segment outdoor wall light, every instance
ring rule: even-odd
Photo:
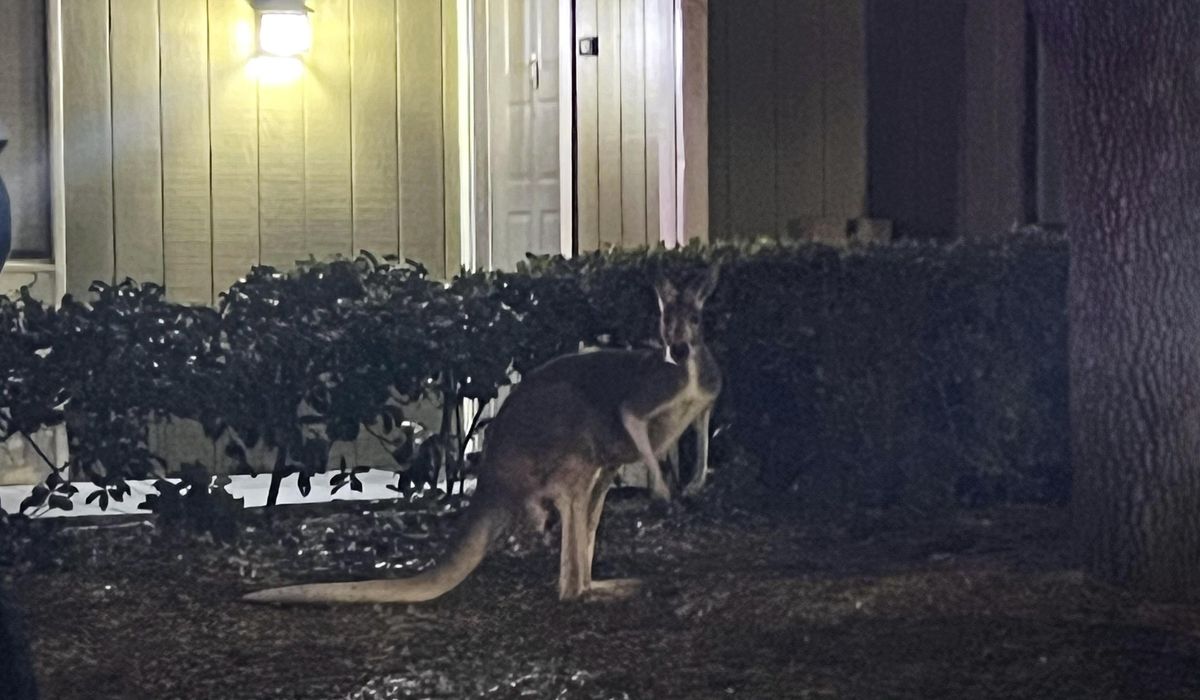
[[[305,6],[302,0],[249,0],[256,14],[256,55],[251,64],[252,72],[259,78],[269,82],[287,82],[299,78],[304,70],[299,56],[310,50],[312,43],[312,29],[309,19],[310,9]]]
[[[310,50],[312,42],[312,30],[309,18],[309,9],[303,4],[303,0],[253,0],[252,4],[256,12],[258,48],[260,54],[281,57],[296,57]]]

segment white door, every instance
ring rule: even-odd
[[[558,0],[488,0],[488,149],[490,177],[490,267],[510,270],[529,252],[541,254],[561,252],[560,221],[559,96],[560,64]]]

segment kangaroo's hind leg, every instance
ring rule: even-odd
[[[591,565],[594,559],[598,526],[606,498],[616,474],[614,470],[604,469],[599,472],[598,477],[590,494],[587,512],[587,526],[588,530],[586,555],[588,564],[586,578],[588,586],[592,584]]]
[[[554,501],[561,518],[561,537],[559,595],[561,600],[573,600],[585,597],[590,600],[618,599],[627,598],[640,588],[640,582],[632,580],[592,581],[591,574],[596,532],[606,495],[613,475],[610,471],[593,466],[578,464],[573,471],[579,476]]]
[[[630,578],[595,581],[591,579],[591,569],[594,556],[598,526],[602,515],[605,499],[612,483],[615,472],[603,469],[590,494],[588,512],[588,532],[586,558],[587,583],[586,599],[599,601],[627,599],[638,592],[642,587],[641,580]]]
[[[555,507],[559,511],[561,522],[561,538],[559,596],[561,600],[572,600],[580,598],[588,588],[590,580],[590,558],[588,550],[588,506],[591,492],[589,483],[581,482],[572,485],[555,499]]]
[[[698,496],[703,489],[707,480],[710,434],[710,428],[712,412],[712,407],[708,407],[699,415],[693,425],[696,435],[696,459],[693,471],[689,482],[683,489],[684,495],[689,498]]]
[[[676,491],[682,487],[681,469],[680,471],[681,459],[679,441],[675,441],[668,449],[664,456],[665,476],[668,480],[669,485]]]

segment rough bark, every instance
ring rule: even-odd
[[[1074,518],[1084,567],[1095,576],[1163,599],[1200,599],[1200,35],[1200,4],[1194,0],[1032,0],[1054,69],[1060,72],[1067,109],[1065,191],[1071,250],[1069,294],[1072,449],[1074,472]]]

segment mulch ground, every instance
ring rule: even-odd
[[[799,518],[775,509],[736,509],[709,504],[671,515],[653,514],[641,497],[610,498],[597,555],[597,578],[639,576],[648,584],[641,596],[622,602],[565,604],[556,601],[557,541],[548,546],[536,537],[506,544],[457,590],[430,605],[271,609],[239,603],[241,593],[267,585],[396,575],[426,565],[439,553],[458,516],[445,509],[402,513],[393,506],[334,505],[297,507],[248,517],[239,542],[231,546],[173,534],[146,522],[99,528],[78,523],[37,523],[0,530],[0,570],[26,614],[44,698],[48,700],[198,698],[727,698],[1200,698],[1200,607],[1156,605],[1089,582],[1070,564],[1064,512],[1050,508],[1016,507],[912,521],[884,515],[849,527]]]

